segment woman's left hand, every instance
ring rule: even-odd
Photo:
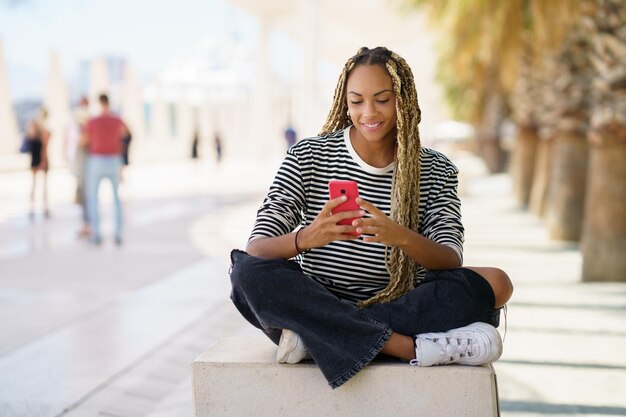
[[[408,230],[404,227],[394,221],[383,212],[371,203],[361,198],[357,198],[356,201],[362,209],[366,210],[372,217],[365,217],[353,221],[352,225],[357,227],[356,232],[362,234],[371,235],[373,236],[363,236],[364,242],[379,242],[389,246],[400,246],[406,244]]]

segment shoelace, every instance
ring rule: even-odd
[[[502,342],[504,343],[505,339],[506,339],[507,329],[507,317],[508,305],[506,304],[503,306],[504,316],[505,325],[504,330],[504,334]]]
[[[453,362],[461,358],[468,356],[472,356],[473,354],[471,350],[472,342],[470,338],[465,339],[463,338],[455,338],[445,337],[445,345],[440,338],[435,338],[431,339],[429,338],[423,339],[437,343],[443,350],[444,355],[437,364]],[[410,365],[417,365],[419,361],[416,358],[410,361]]]
[[[457,360],[466,356],[472,356],[472,353],[470,349],[472,344],[470,339],[450,338],[446,338],[446,343],[444,349],[445,355],[449,358],[450,362]],[[439,343],[437,339],[432,341]]]

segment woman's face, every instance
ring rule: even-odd
[[[379,65],[360,65],[352,69],[348,77],[346,87],[347,104],[351,119],[359,138],[374,143],[395,141],[396,131],[396,97],[394,92],[391,78],[387,71]]]

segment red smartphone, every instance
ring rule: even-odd
[[[349,211],[360,210],[360,206],[356,202],[356,198],[359,197],[358,186],[356,182],[351,180],[330,180],[328,184],[330,200],[343,196],[347,197],[346,201],[333,209],[332,214],[340,212]],[[339,221],[338,224],[345,225],[351,225],[352,221],[361,217],[353,217],[355,218],[350,218]],[[359,236],[359,234],[353,231],[352,235]]]

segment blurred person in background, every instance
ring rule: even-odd
[[[33,220],[35,216],[35,199],[37,179],[38,173],[42,173],[43,198],[42,202],[43,206],[43,211],[45,218],[50,218],[50,213],[48,205],[47,176],[49,167],[48,152],[49,147],[50,133],[46,126],[46,122],[48,114],[46,108],[41,108],[38,117],[28,122],[25,134],[25,139],[28,144],[28,149],[31,155],[31,160],[30,165],[32,176],[30,199],[29,219]]]
[[[73,122],[70,126],[67,133],[65,145],[65,156],[70,170],[76,179],[76,193],[75,202],[80,206],[82,223],[78,233],[78,238],[85,238],[89,237],[90,231],[86,201],[85,187],[87,150],[86,144],[81,141],[81,137],[90,114],[88,108],[89,103],[87,97],[82,97],[79,102],[73,114]]]
[[[103,178],[108,178],[112,186],[115,213],[114,236],[114,241],[117,246],[122,245],[122,207],[118,192],[122,165],[122,148],[123,140],[128,131],[127,127],[121,119],[110,111],[109,99],[106,94],[101,94],[98,99],[102,109],[99,115],[88,120],[83,133],[82,142],[88,148],[88,154],[86,168],[86,189],[88,217],[90,224],[90,241],[99,246],[102,241],[100,226],[99,202],[98,191],[100,183]]]
[[[223,149],[222,142],[221,138],[218,132],[215,133],[214,141],[216,160],[219,164],[222,158]]]
[[[296,142],[297,135],[295,130],[292,128],[291,123],[289,123],[284,133],[287,149],[291,148]]]
[[[132,135],[130,131],[127,126],[127,129],[122,140],[122,149],[121,153],[122,161],[122,166],[120,174],[120,181],[123,181],[124,175],[124,168],[129,165],[129,154],[130,146],[132,139]]]
[[[194,131],[194,135],[192,141],[191,158],[194,159],[198,159],[199,157],[199,141],[200,143],[199,137],[199,133],[197,129]]]

